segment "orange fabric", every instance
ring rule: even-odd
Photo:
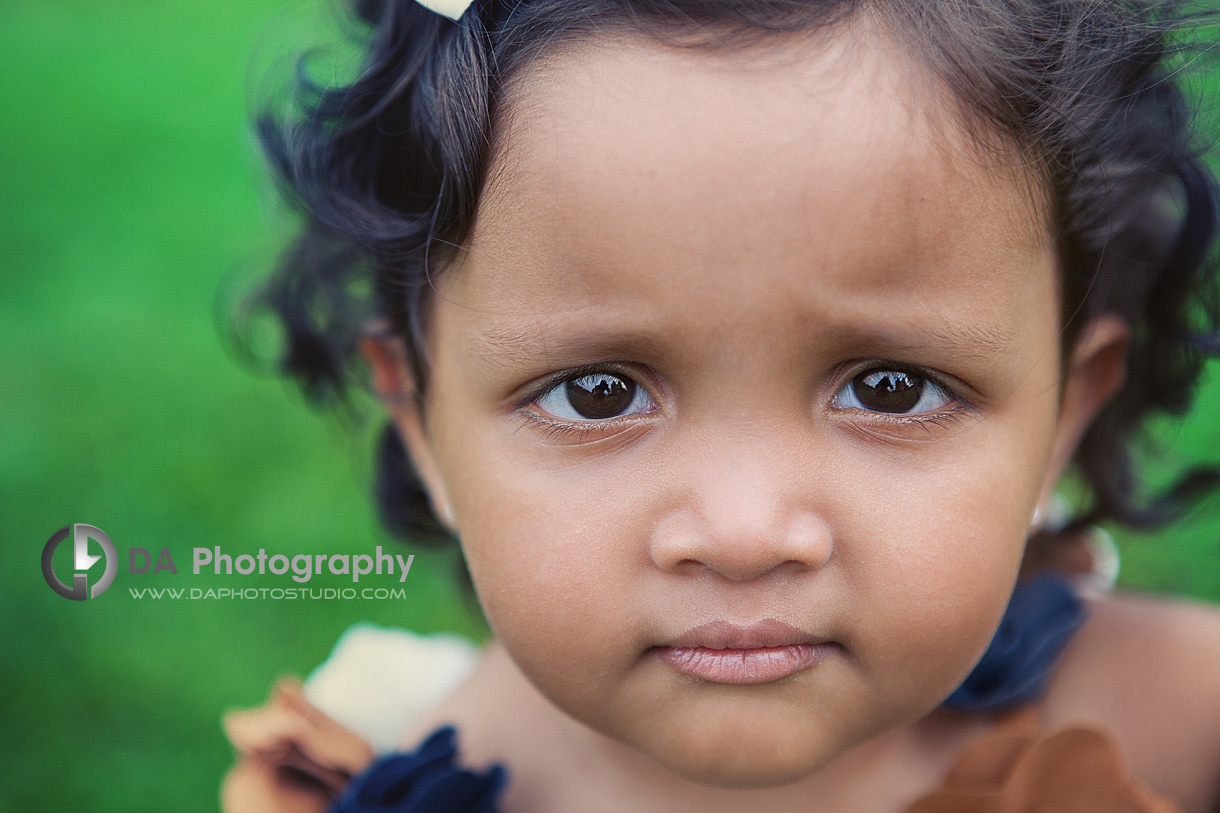
[[[1155,796],[1129,776],[1117,743],[1108,735],[1094,728],[1072,727],[1042,738],[1038,719],[1039,707],[1032,706],[1013,714],[966,750],[948,774],[941,788],[910,806],[906,813],[1107,813],[1181,813],[1181,808],[1170,800]]]

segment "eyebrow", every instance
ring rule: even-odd
[[[472,343],[475,355],[489,366],[523,366],[532,364],[563,361],[587,353],[617,352],[630,355],[642,351],[658,352],[662,346],[650,333],[591,328],[588,332],[553,342],[546,342],[544,331],[523,329],[508,330],[496,328],[478,335]],[[894,331],[858,328],[846,331],[852,341],[880,343],[896,349],[914,350],[945,349],[968,358],[981,361],[998,361],[1011,353],[1016,337],[1015,329],[999,325],[979,325],[945,322],[933,326],[921,327],[916,331]],[[920,340],[911,340],[917,335]]]
[[[625,352],[659,349],[660,345],[653,337],[640,332],[595,329],[561,341],[547,342],[543,331],[493,329],[477,336],[472,343],[475,354],[486,364],[494,366],[524,366],[549,360],[558,361],[585,353],[614,351]]]
[[[1012,328],[996,325],[976,325],[947,322],[925,329],[922,335],[926,336],[928,340],[920,343],[909,342],[897,337],[889,337],[895,345],[913,348],[945,347],[968,357],[983,360],[991,360],[1004,356],[1010,352],[1016,339],[1016,332]]]

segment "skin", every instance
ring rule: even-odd
[[[1092,416],[1121,384],[1126,330],[1107,317],[1085,330],[1061,382],[1056,259],[1037,199],[1038,180],[976,148],[947,113],[951,106],[881,37],[859,30],[827,42],[776,40],[763,51],[676,50],[645,39],[588,43],[554,55],[519,83],[466,252],[438,281],[428,328],[432,378],[424,414],[399,397],[392,412],[438,512],[458,534],[483,608],[499,642],[473,685],[519,699],[539,730],[647,782],[654,799],[682,787],[687,803],[711,785],[829,799],[864,776],[893,778],[892,795],[918,787],[941,762],[916,764],[919,743],[949,755],[961,745],[932,711],[971,670],[999,623],[1018,571],[1034,508],[1050,491]],[[656,650],[709,620],[746,625],[775,618],[832,647],[818,664],[774,682],[741,686],[692,679],[661,661]],[[604,421],[562,421],[556,375],[587,364],[643,388],[630,414]],[[896,416],[863,409],[845,394],[854,377],[896,367],[920,370],[944,392],[924,414]],[[364,348],[380,391],[398,395],[412,388],[399,346],[369,339]]]

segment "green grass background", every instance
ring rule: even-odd
[[[119,547],[170,548],[181,574],[189,573],[191,548],[220,545],[229,553],[361,552],[394,544],[376,527],[368,495],[368,428],[351,433],[309,412],[285,384],[240,367],[224,348],[212,311],[219,286],[248,280],[265,268],[288,227],[273,201],[246,128],[247,68],[264,32],[276,30],[271,47],[309,42],[309,26],[281,13],[281,0],[94,2],[82,0],[3,0],[0,4],[0,497],[0,537],[5,549],[0,612],[0,811],[187,811],[216,809],[218,781],[232,757],[218,724],[222,709],[260,703],[276,675],[309,672],[345,628],[358,620],[483,636],[482,620],[465,606],[445,555],[418,556],[408,580],[407,601],[139,601],[127,594],[128,586],[244,586],[261,582],[188,575],[135,578],[121,568],[113,589],[97,601],[69,602],[43,583],[38,560],[47,537],[64,523],[85,522],[101,526]],[[1154,538],[1120,537],[1125,553],[1123,581],[1127,586],[1220,602],[1220,510],[1213,508]],[[1191,417],[1158,425],[1157,436],[1168,443],[1157,465],[1219,459],[1220,367],[1215,365]],[[311,586],[343,586],[343,577],[317,577]]]

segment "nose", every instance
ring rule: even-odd
[[[794,472],[757,466],[752,469],[738,465],[722,467],[700,466],[697,482],[685,491],[684,503],[667,512],[654,524],[650,546],[650,558],[659,569],[673,573],[714,572],[735,582],[754,579],[782,567],[798,571],[820,568],[830,560],[834,547],[832,531],[825,518],[807,500],[809,485],[793,477]]]

